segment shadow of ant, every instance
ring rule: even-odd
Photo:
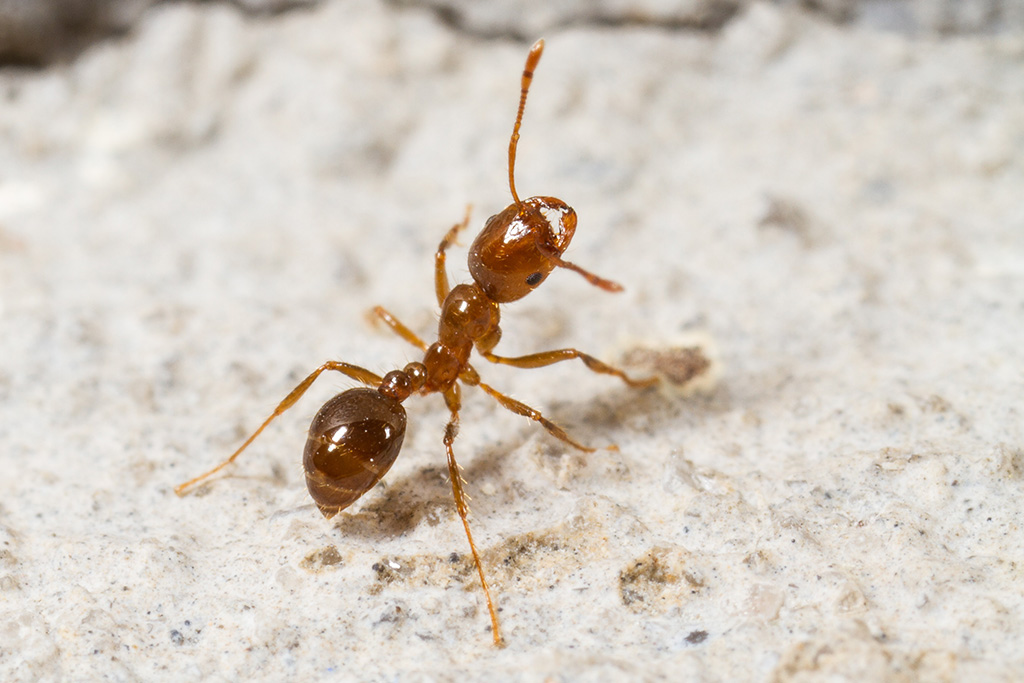
[[[696,428],[711,415],[728,409],[728,402],[717,395],[698,395],[672,400],[653,390],[639,392],[614,389],[600,399],[561,400],[552,404],[547,410],[556,422],[569,425],[570,432],[592,435],[586,442],[598,449],[614,449],[614,434],[621,430],[636,430],[637,423],[641,423],[641,431],[654,434],[682,419]],[[449,523],[457,517],[447,470],[441,460],[437,465],[427,465],[390,477],[376,486],[369,499],[360,506],[336,517],[333,528],[346,536],[369,540],[385,540],[409,533],[425,523],[432,525]],[[510,454],[525,447],[537,437],[558,449],[559,441],[537,432],[537,425],[525,423],[500,443],[470,454],[461,474],[471,489],[481,489],[491,484],[501,491],[507,488],[513,463]],[[438,459],[443,458],[443,445],[437,443]],[[558,453],[576,453],[570,447]],[[492,504],[498,506],[506,504],[495,499]]]

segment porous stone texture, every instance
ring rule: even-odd
[[[1020,515],[1024,474],[1024,35],[915,36],[834,23],[795,4],[747,4],[716,31],[640,24],[566,23],[550,29],[525,118],[516,176],[520,193],[561,196],[581,217],[567,258],[626,286],[613,296],[562,270],[502,314],[504,355],[575,345],[611,362],[701,338],[716,355],[717,385],[692,396],[633,390],[574,361],[531,371],[475,363],[487,382],[533,405],[597,451],[580,453],[468,387],[457,450],[472,501],[472,525],[499,609],[507,648],[492,647],[486,608],[451,497],[441,438],[448,415],[440,397],[410,398],[407,442],[385,482],[328,523],[308,500],[300,464],[307,421],[349,379],[324,377],[232,466],[182,499],[172,487],[222,461],[310,370],[330,358],[385,372],[417,357],[418,350],[366,321],[365,311],[381,303],[426,338],[434,333],[433,249],[472,201],[471,232],[508,203],[506,152],[528,42],[468,32],[428,9],[371,1],[255,16],[226,4],[157,4],[120,39],[97,42],[66,65],[0,70],[0,668],[2,681],[59,680],[694,680],[1020,680],[1024,675],[1024,534]],[[464,246],[448,258],[453,280],[467,280]]]

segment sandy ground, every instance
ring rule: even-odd
[[[1024,478],[1024,41],[1020,34],[936,39],[836,27],[790,11],[756,4],[716,34],[640,26],[551,29],[526,116],[517,175],[520,193],[557,195],[576,207],[581,223],[567,257],[627,286],[612,296],[563,271],[504,314],[504,354],[576,345],[614,363],[638,344],[663,350],[690,334],[713,340],[722,373],[713,392],[688,396],[631,390],[574,362],[536,371],[481,367],[487,381],[542,410],[598,452],[580,454],[469,388],[457,448],[473,502],[473,525],[499,608],[508,647],[492,648],[486,609],[451,498],[440,438],[447,415],[440,398],[410,399],[407,444],[385,482],[332,522],[323,520],[306,495],[299,461],[308,421],[325,399],[352,382],[331,376],[269,430],[234,467],[183,499],[171,489],[226,457],[306,373],[328,358],[386,371],[416,358],[415,349],[365,320],[368,308],[382,303],[426,337],[435,327],[431,254],[471,201],[474,227],[508,203],[505,157],[527,42],[467,36],[425,12],[372,2],[337,4],[257,19],[220,5],[156,7],[128,37],[95,45],[69,66],[0,71],[0,672],[2,680],[465,680],[647,680],[684,675],[690,680],[1010,680],[1024,677],[1024,533],[1020,511]],[[452,252],[452,278],[466,280],[465,251]]]

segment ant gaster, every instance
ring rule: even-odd
[[[424,352],[423,360],[380,376],[364,368],[340,361],[326,361],[301,382],[246,441],[229,458],[211,470],[176,487],[178,495],[232,463],[272,421],[293,406],[324,371],[336,371],[368,386],[350,389],[329,400],[313,418],[302,461],[309,493],[324,516],[330,519],[370,490],[383,478],[399,454],[406,428],[406,413],[401,403],[413,394],[441,393],[451,414],[443,438],[455,504],[462,521],[489,610],[494,644],[502,645],[497,614],[469,526],[467,498],[452,446],[458,432],[461,395],[459,382],[478,387],[510,411],[538,422],[553,436],[584,452],[592,452],[534,409],[484,384],[469,360],[473,347],[488,362],[522,368],[538,368],[578,357],[593,372],[617,376],[634,388],[655,384],[656,378],[637,379],[571,347],[510,358],[492,353],[501,336],[499,306],[522,298],[536,289],[556,267],[573,270],[604,291],[618,292],[622,287],[561,258],[576,230],[577,213],[559,198],[539,196],[521,200],[515,189],[514,168],[520,127],[530,85],[545,44],[540,39],[531,47],[522,75],[520,101],[508,152],[509,185],[514,203],[490,218],[469,249],[468,264],[473,283],[450,287],[446,270],[446,251],[469,221],[469,214],[447,232],[435,255],[435,292],[441,311],[437,341],[429,345],[381,306],[372,311],[398,335]]]

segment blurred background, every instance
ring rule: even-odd
[[[630,24],[713,30],[721,27],[753,0],[642,0],[626,2],[616,0],[544,2],[525,0],[497,3],[483,3],[470,0],[391,0],[389,5],[428,8],[443,21],[475,35],[527,37],[571,25]],[[157,0],[0,0],[0,60],[6,63],[40,65],[56,60],[69,59],[91,42],[128,31]],[[913,35],[952,35],[966,33],[993,33],[1024,28],[1024,3],[1019,0],[772,0],[780,6],[794,5],[839,24],[863,26]],[[324,0],[223,0],[250,14],[270,15],[315,5]]]

